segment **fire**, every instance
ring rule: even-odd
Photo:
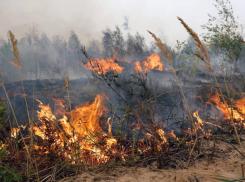
[[[65,107],[63,103],[66,101],[64,99],[60,99],[52,98],[52,99],[54,102],[54,115],[59,116],[57,115],[61,116],[59,115],[63,116],[64,115],[66,111],[65,112]]]
[[[125,69],[113,60],[130,63],[130,61],[125,58],[122,59],[118,58],[117,53],[116,51],[113,56],[113,58],[107,58],[103,59],[97,58],[90,59],[87,64],[85,64],[81,63],[82,66],[90,70],[96,71],[99,74],[104,74],[110,71],[117,71],[115,72],[120,73]],[[144,71],[145,72],[146,72],[151,69],[152,69],[161,71],[166,70],[167,72],[168,68],[164,67],[163,63],[162,63],[159,55],[155,53],[146,58],[148,59],[142,62],[138,61],[137,61],[133,64],[135,64],[135,69],[140,72]]]
[[[221,111],[224,115],[224,119],[230,119],[230,114],[232,115],[233,119],[235,119],[237,121],[243,121],[245,120],[244,115],[245,117],[245,98],[242,98],[235,101],[231,100],[233,107],[233,108],[226,103],[221,102],[219,95],[218,93],[210,98],[210,101],[214,102],[216,105],[217,109]]]
[[[130,63],[130,61],[124,57],[125,58],[120,59],[117,55],[117,51],[116,50],[113,56],[113,60],[117,60],[118,61]]]
[[[135,63],[135,69],[140,72],[144,71],[143,70],[139,61],[138,61],[136,62]]]
[[[111,136],[112,136],[111,128],[110,119],[112,118],[108,118],[107,122],[108,126],[108,135]]]
[[[48,119],[49,120],[50,120],[54,121],[56,118],[52,113],[52,111],[49,105],[46,106],[45,107],[41,101],[37,100],[39,103],[39,108],[41,108],[41,111],[37,111],[38,115],[37,116],[40,121],[42,117],[43,119],[44,117]]]
[[[39,108],[41,109],[38,113],[38,119],[42,123],[33,127],[34,134],[42,138],[45,148],[37,145],[34,146],[34,149],[42,151],[44,153],[48,153],[51,151],[55,151],[59,150],[64,157],[65,155],[68,161],[74,156],[72,152],[78,150],[80,155],[76,157],[83,161],[85,156],[93,157],[93,163],[101,164],[107,162],[110,157],[106,154],[113,151],[110,151],[111,147],[117,144],[117,140],[110,136],[104,134],[99,124],[99,120],[103,113],[107,110],[102,103],[104,97],[97,95],[93,103],[91,104],[88,102],[81,106],[74,109],[70,114],[70,120],[65,114],[62,119],[57,120],[56,116],[54,116],[49,105],[45,105],[39,100]],[[59,126],[61,124],[62,128]],[[108,121],[109,124],[109,118]]]
[[[177,140],[179,140],[177,136],[175,135],[174,130],[171,130],[171,132],[169,134],[171,137]]]
[[[193,116],[197,119],[197,123],[195,123],[196,125],[196,130],[200,129],[205,135],[205,130],[203,129],[204,121],[199,117],[198,110],[197,111],[193,113]]]
[[[163,141],[163,143],[166,143],[167,141],[167,137],[166,139],[165,133],[162,129],[158,129],[160,130],[157,130],[157,132]]]
[[[107,162],[111,159],[118,160],[125,160],[129,153],[134,154],[135,147],[130,153],[131,147],[120,146],[120,141],[113,137],[112,132],[112,123],[110,123],[111,118],[107,118],[108,134],[105,134],[102,129],[99,122],[103,113],[107,112],[107,108],[103,104],[103,96],[97,95],[93,103],[87,102],[71,111],[68,115],[63,115],[63,117],[59,119],[53,114],[49,105],[45,105],[40,101],[38,101],[40,110],[37,115],[41,124],[37,124],[33,128],[34,134],[42,139],[43,143],[42,145],[36,143],[33,147],[33,149],[42,153],[43,154],[48,154],[52,152],[58,153],[58,155],[65,157],[65,160],[70,161],[74,164],[78,161],[83,162],[97,164],[102,164]],[[168,146],[167,135],[177,140],[178,139],[172,130],[171,133],[166,133],[163,129],[159,129],[155,132],[158,134],[157,145],[157,150],[159,151],[163,150],[163,146]],[[146,146],[143,142],[137,150],[144,155],[147,151],[151,150],[150,146]],[[146,133],[146,138],[149,140],[149,144],[153,145],[154,138],[150,133]]]
[[[198,110],[194,112],[193,115],[197,120],[196,124],[195,122],[196,127],[196,131],[200,129],[204,135],[205,134],[206,136],[210,136],[210,132],[208,129],[208,133],[206,132],[204,127],[206,123],[206,125],[212,125],[218,127],[222,129],[222,127],[216,124],[210,122],[204,121],[200,118],[199,114],[199,110]]]
[[[65,100],[59,99],[53,99],[57,105],[56,109],[62,111],[57,111],[58,115],[54,114],[49,105],[45,105],[40,101],[38,99],[40,109],[37,113],[37,117],[40,122],[38,125],[37,123],[32,127],[35,137],[40,142],[33,145],[33,150],[42,154],[48,154],[57,155],[72,164],[82,163],[91,164],[103,164],[113,159],[122,161],[131,155],[134,156],[137,151],[143,155],[147,155],[153,148],[159,151],[164,151],[169,147],[172,140],[176,140],[176,146],[182,145],[182,138],[178,138],[172,129],[170,133],[162,129],[155,130],[155,133],[145,133],[145,139],[141,141],[135,141],[130,145],[125,145],[125,139],[122,135],[119,137],[112,135],[112,124],[110,116],[105,122],[108,127],[108,135],[103,131],[100,124],[100,120],[103,114],[107,112],[107,108],[103,104],[103,96],[97,95],[92,103],[91,102],[87,102],[77,107],[70,112],[67,112],[64,105]],[[205,127],[207,124],[221,128],[219,125],[202,120],[199,114],[199,110],[197,110],[192,114],[196,119],[195,126],[195,130],[183,131],[188,135],[192,135],[199,130],[207,137],[211,136],[211,130]],[[218,95],[210,97],[209,103],[212,107],[216,107],[220,110],[224,112],[224,118],[227,118],[227,105],[221,102]],[[238,110],[233,109],[235,119],[242,119],[243,105],[245,99],[241,99],[234,102],[234,107],[240,109]],[[20,131],[20,127],[11,129],[11,138],[17,138]],[[140,131],[141,123],[134,123],[131,125]],[[183,141],[187,144],[191,144],[191,141]],[[140,116],[136,114],[140,121],[141,120]]]
[[[155,53],[150,56],[148,58],[147,56],[147,60],[142,62],[141,64],[139,61],[135,62],[135,69],[140,72],[145,71],[143,72],[147,72],[150,68],[151,69],[162,71],[165,70],[167,71],[168,69],[164,67],[163,63],[162,63],[159,55]]]
[[[20,128],[24,129],[23,130],[27,127],[22,125],[21,125],[17,128],[12,128],[10,132],[10,136],[14,138],[18,138],[17,137],[20,131]]]
[[[94,70],[95,71],[99,74],[103,74],[108,72],[111,71],[116,71],[117,73],[121,73],[124,69],[124,67],[119,66],[117,62],[116,64],[114,61],[114,59],[110,58],[103,59],[95,58],[91,60],[88,60],[90,61],[86,64],[88,65],[84,65],[83,63],[80,64],[84,67],[90,70]]]
[[[11,133],[11,137],[16,138],[17,137],[20,130],[19,128],[12,128]]]
[[[241,124],[244,129],[245,127],[245,123],[243,122],[245,119],[245,98],[242,98],[235,101],[231,99],[232,107],[226,101],[225,103],[220,100],[220,95],[216,93],[215,95],[211,96],[209,96],[209,101],[206,102],[206,105],[211,105],[214,109],[215,107],[223,114],[222,119],[226,120],[230,120],[231,119],[230,116],[238,123],[235,124],[239,125]],[[222,127],[216,124],[210,122],[204,121],[199,117],[198,110],[193,113],[193,116],[197,119],[197,123],[195,123],[196,127],[196,131],[200,129],[203,133],[203,134],[210,135],[211,133],[211,131],[206,132],[204,128],[204,125],[212,125],[218,127],[222,129]],[[200,98],[196,96],[194,96],[197,98]]]

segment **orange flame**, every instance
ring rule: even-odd
[[[210,130],[209,133],[206,132],[204,126],[205,124],[210,125],[212,125],[218,127],[222,129],[222,127],[216,124],[210,122],[204,121],[200,118],[199,114],[199,110],[198,110],[194,112],[193,115],[197,120],[197,123],[195,123],[196,127],[196,132],[199,128],[203,133],[204,134],[208,136],[210,136]]]
[[[108,152],[112,146],[117,144],[117,140],[111,137],[111,129],[109,125],[109,135],[108,137],[103,133],[99,123],[100,118],[107,109],[102,105],[103,97],[98,94],[92,104],[88,102],[81,106],[74,109],[71,113],[70,121],[68,121],[68,117],[64,115],[61,119],[57,120],[53,114],[49,105],[44,106],[40,100],[39,102],[39,108],[41,109],[38,113],[38,119],[43,123],[40,125],[32,127],[35,135],[39,136],[43,139],[44,143],[48,143],[52,139],[53,143],[49,146],[51,150],[55,150],[60,149],[67,158],[67,159],[71,159],[72,154],[71,152],[74,147],[71,146],[75,144],[79,146],[79,150],[81,155],[78,157],[82,160],[88,154],[93,157],[93,162],[101,163],[105,163],[109,160],[109,156],[106,155],[106,152]],[[61,124],[62,128],[57,130],[57,121]],[[42,147],[35,145],[35,150],[41,150]],[[98,144],[105,136],[105,143]],[[43,153],[48,153],[47,149],[45,152]]]
[[[107,122],[108,126],[108,134],[110,138],[112,136],[111,127],[110,120],[111,118],[112,117],[108,118]]]
[[[116,64],[114,61],[114,59],[108,58],[104,59],[94,58],[93,60],[89,60],[89,61],[86,66],[82,63],[80,64],[84,67],[90,70],[94,70],[95,71],[99,74],[103,74],[108,72],[111,71],[116,71],[117,73],[121,73],[123,71],[124,67],[119,66],[117,62]]]
[[[11,137],[16,138],[17,137],[20,130],[19,128],[12,128],[11,131]]]
[[[225,103],[221,102],[219,95],[220,94],[217,94],[213,96],[209,99],[212,101],[216,104],[216,106],[224,115],[224,119],[230,119],[230,114],[232,114],[232,116],[235,120],[239,121],[243,121],[245,120],[244,116],[245,114],[245,98],[242,98],[236,101],[233,101],[232,99],[233,104],[233,108],[229,107],[227,103]],[[228,107],[228,111],[227,109]]]
[[[16,138],[17,138],[18,135],[20,131],[20,128],[24,129],[23,130],[27,127],[22,125],[21,125],[17,128],[12,128],[10,132],[11,137]]]
[[[164,67],[163,63],[162,63],[159,55],[155,53],[154,52],[151,56],[147,57],[147,60],[142,62],[141,64],[139,61],[135,62],[135,69],[140,72],[142,72],[144,69],[144,72],[146,72],[150,69],[158,70],[161,71],[165,70],[167,71],[168,69]]]

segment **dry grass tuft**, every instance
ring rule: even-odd
[[[194,54],[204,62],[204,65],[200,64],[196,63],[205,70],[212,73],[213,76],[216,83],[217,87],[222,99],[223,103],[226,103],[226,101],[223,94],[221,90],[221,88],[218,82],[209,58],[208,53],[205,46],[203,45],[198,36],[182,19],[178,17],[178,20],[180,20],[181,24],[185,27],[188,33],[192,36],[195,41],[195,45],[202,51],[203,55],[199,52],[197,52]],[[242,147],[239,135],[238,134],[236,126],[234,122],[233,117],[232,108],[231,111],[230,111],[227,105],[228,104],[225,104],[227,109],[230,116],[230,119],[232,123],[237,139],[242,153],[244,153],[243,147]],[[227,88],[227,92],[229,92],[228,90]],[[203,56],[204,54],[204,58]]]
[[[192,153],[196,144],[198,138],[194,121],[193,117],[188,104],[183,90],[178,77],[177,75],[174,67],[173,64],[172,54],[168,52],[164,43],[162,43],[161,39],[157,37],[156,36],[155,34],[149,31],[148,31],[152,36],[154,38],[156,42],[156,46],[161,50],[161,54],[165,57],[167,57],[172,68],[172,70],[178,83],[179,88],[183,97],[185,103],[189,114],[191,126],[192,126],[192,130],[195,132],[195,136],[196,136],[195,142],[192,149],[191,150],[189,154],[191,156]],[[163,60],[166,61],[168,60]],[[190,158],[189,159],[190,161]],[[189,164],[189,161],[188,162]]]
[[[206,48],[200,40],[198,36],[179,16],[178,19],[179,21],[180,19],[181,24],[185,27],[188,33],[192,36],[195,41],[195,45],[201,50],[203,54],[202,55],[199,51],[195,52],[195,55],[204,62],[204,65],[197,63],[197,65],[198,65],[204,69],[205,70],[209,72],[212,72],[213,74],[214,71],[210,63],[210,59],[208,55],[208,50],[207,52]]]
[[[160,49],[162,55],[167,57],[169,60],[171,67],[173,64],[172,55],[168,53],[168,51],[166,49],[166,45],[163,43],[162,42],[160,38],[156,37],[157,36],[153,33],[149,31],[148,31],[152,36],[154,38],[156,42],[156,44],[155,42],[156,46]],[[163,60],[166,61],[168,60]]]
[[[65,82],[67,90],[69,87],[69,78],[65,78]]]
[[[10,31],[9,30],[10,39],[12,43],[13,51],[14,58],[13,59],[14,63],[19,67],[21,67],[21,63],[20,60],[19,51],[17,45],[17,40],[15,38],[14,34]]]
[[[27,147],[27,151],[28,157],[30,158],[30,162],[29,160],[27,164],[29,167],[31,163],[31,166],[34,170],[38,180],[39,182],[39,176],[37,167],[36,160],[31,158],[31,150],[33,146],[33,140],[34,142],[33,135],[33,124],[34,124],[30,118],[28,106],[27,99],[27,93],[26,95],[25,90],[23,82],[21,67],[21,64],[20,57],[17,45],[17,40],[16,40],[14,35],[9,29],[10,38],[12,43],[13,51],[14,58],[13,59],[14,62],[9,62],[12,64],[18,67],[19,71],[20,78],[23,92],[26,107],[27,112],[27,116],[30,127],[30,132],[29,130],[30,136],[30,144],[28,149]],[[32,166],[32,162],[34,161],[35,166]],[[22,137],[23,139],[23,136]],[[26,147],[26,144],[25,145]]]

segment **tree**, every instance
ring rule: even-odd
[[[113,42],[114,46],[113,46],[115,51],[116,51],[118,56],[121,58],[123,58],[125,56],[125,52],[124,48],[125,44],[122,32],[121,31],[118,26],[116,26],[116,30],[114,31],[113,32]]]
[[[81,44],[79,40],[77,35],[76,35],[74,31],[71,31],[71,32],[68,44],[69,60],[68,66],[70,66],[74,71],[75,69],[77,73],[79,72],[79,68],[82,68],[77,65],[79,64],[81,60],[81,56],[80,52]]]
[[[112,58],[115,52],[114,47],[113,32],[108,28],[104,31],[103,32],[102,44],[103,46],[103,55],[106,57]]]
[[[93,55],[93,57],[99,57],[101,55],[100,46],[101,48],[101,43],[99,41],[93,40],[89,43],[87,50],[87,51],[89,55]]]
[[[68,53],[67,44],[63,38],[59,36],[54,36],[53,39],[53,47],[55,51],[57,54],[57,63],[61,69],[62,71],[63,69],[65,73],[64,73],[68,78],[68,60],[67,62],[68,58]]]
[[[38,51],[37,46],[39,43],[39,35],[37,26],[34,24],[35,25],[31,25],[28,29],[28,32],[26,34],[26,39],[31,52],[30,55],[32,57],[31,59],[35,61],[35,69],[33,71],[35,75],[37,80],[39,80],[41,75],[41,69],[40,69],[38,56],[39,50]]]
[[[236,71],[237,69],[237,63],[240,57],[241,57],[242,49],[242,43],[240,39],[242,38],[241,34],[239,33],[239,29],[240,25],[237,22],[235,17],[234,16],[232,6],[229,0],[215,0],[216,3],[215,6],[218,11],[219,18],[218,16],[216,19],[216,17],[209,15],[209,22],[201,27],[209,32],[203,34],[203,39],[207,46],[217,54],[219,54],[223,56],[223,58],[231,63],[234,63],[234,67]]]
[[[184,70],[186,71],[184,72],[191,74],[191,75],[195,74],[197,70],[196,63],[199,62],[199,59],[194,56],[194,54],[197,50],[196,46],[195,45],[195,40],[191,37],[193,36],[189,36],[187,40],[188,41],[181,42],[177,41],[176,51],[172,50],[172,57],[174,62],[173,63],[174,67]],[[168,49],[171,50],[171,49],[172,48]]]
[[[144,37],[142,36],[137,32],[135,36],[129,35],[127,42],[127,54],[137,56],[145,57],[145,52],[147,49],[145,42]]]
[[[16,76],[18,75],[14,72],[14,70],[13,66],[9,64],[10,60],[11,62],[13,57],[12,54],[12,46],[10,40],[6,41],[3,40],[2,42],[2,46],[0,48],[0,66],[1,70],[3,73],[3,75],[8,75],[3,78],[5,78],[5,82],[8,82]],[[10,73],[12,74],[9,74]]]

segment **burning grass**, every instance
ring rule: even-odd
[[[12,163],[17,163],[16,167],[20,169],[22,168],[27,170],[17,159],[22,158],[21,161],[24,165],[26,158],[24,156],[26,150],[31,151],[31,156],[37,164],[38,172],[41,180],[54,178],[60,178],[69,174],[75,174],[77,169],[87,170],[100,171],[104,168],[108,168],[111,165],[117,165],[130,166],[134,165],[147,166],[155,161],[158,168],[182,168],[195,161],[190,162],[188,156],[195,141],[193,137],[197,132],[199,136],[194,151],[198,152],[194,156],[202,155],[202,142],[206,139],[213,140],[217,136],[212,136],[210,126],[214,127],[222,131],[221,123],[216,124],[202,120],[197,111],[192,114],[196,119],[195,125],[196,131],[189,130],[183,131],[183,135],[177,137],[174,130],[168,132],[155,126],[156,130],[149,131],[149,129],[145,130],[143,139],[137,140],[134,134],[131,139],[123,135],[119,124],[117,133],[112,134],[110,118],[102,122],[108,124],[108,131],[104,132],[100,125],[101,118],[108,110],[103,103],[104,95],[97,95],[93,102],[87,102],[76,108],[70,112],[63,110],[64,105],[60,105],[61,111],[57,112],[63,114],[63,118],[57,118],[53,113],[49,105],[45,105],[39,100],[39,111],[37,112],[38,122],[33,126],[34,138],[34,144],[32,148],[25,149],[24,140],[28,145],[30,137],[21,138],[20,132],[26,133],[30,128],[23,126],[11,129],[10,140],[5,144],[7,148],[13,149],[9,154],[16,151],[17,155],[7,158]],[[218,95],[211,97],[208,103],[213,103],[211,107],[216,107],[219,111],[223,102],[216,102]],[[144,123],[139,122],[140,125],[132,131],[136,134],[136,130],[142,131]],[[243,122],[237,118],[237,125],[240,129]],[[15,141],[18,141],[18,148],[15,148]],[[221,120],[226,120],[225,112]],[[55,176],[47,169],[51,169]],[[33,160],[31,165],[35,165]],[[21,174],[24,175],[24,170]]]
[[[203,156],[215,156],[215,141],[218,137],[214,133],[237,134],[234,142],[239,144],[241,151],[231,144],[232,147],[244,157],[240,135],[244,127],[244,98],[241,93],[239,98],[234,99],[224,95],[218,82],[205,47],[195,33],[183,20],[178,18],[194,39],[198,47],[202,53],[198,52],[195,55],[202,60],[201,67],[213,74],[218,90],[207,94],[205,107],[210,107],[220,113],[220,117],[210,114],[208,118],[203,114],[199,116],[200,109],[191,110],[173,63],[172,53],[167,50],[164,43],[152,33],[150,32],[161,52],[163,59],[167,58],[177,81],[179,92],[183,99],[182,106],[184,115],[182,121],[188,121],[185,127],[181,129],[181,133],[163,127],[163,118],[158,119],[150,102],[153,98],[157,100],[158,95],[151,98],[145,98],[134,107],[129,104],[131,100],[120,92],[123,86],[116,80],[125,68],[119,65],[120,61],[115,54],[113,58],[91,58],[83,51],[88,60],[87,64],[81,64],[95,73],[95,77],[101,80],[124,101],[125,107],[124,113],[118,116],[114,113],[109,116],[109,110],[106,106],[105,100],[109,100],[105,94],[94,95],[94,99],[72,109],[70,98],[70,83],[68,78],[65,79],[65,86],[67,90],[67,102],[63,99],[53,98],[56,104],[54,112],[49,105],[43,104],[41,100],[37,100],[39,109],[37,113],[37,121],[31,120],[29,114],[25,90],[22,80],[23,93],[21,94],[25,100],[29,122],[26,126],[19,125],[3,81],[1,83],[6,95],[7,100],[13,114],[15,122],[15,128],[10,121],[10,129],[1,128],[5,132],[3,145],[1,142],[0,153],[3,161],[15,166],[17,172],[21,174],[23,181],[53,181],[68,176],[77,174],[83,171],[92,171],[97,172],[117,166],[146,166],[155,162],[158,168],[183,168],[194,163],[195,160]],[[145,61],[130,63],[123,58],[123,62],[135,66],[133,77],[138,80],[130,83],[143,87],[146,95],[150,96],[146,83],[147,70],[167,71],[159,55],[155,53],[149,56]],[[14,52],[14,63],[18,65],[21,77],[21,64],[16,41],[11,31],[10,33]],[[0,165],[6,169],[6,173],[10,173],[9,180],[14,173],[8,165]],[[203,143],[209,142],[214,141],[212,150],[203,147]],[[219,140],[227,141],[220,135]],[[233,130],[228,126],[233,125]],[[5,173],[0,173],[2,178]],[[106,74],[112,71],[112,75]]]

